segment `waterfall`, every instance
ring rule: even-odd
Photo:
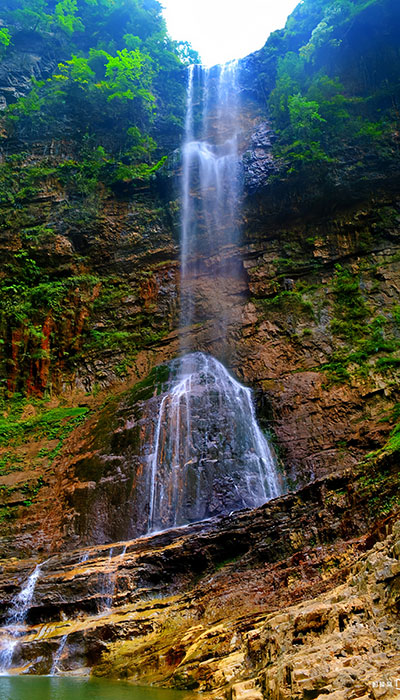
[[[66,634],[61,638],[59,646],[53,660],[52,667],[50,672],[50,676],[53,676],[57,674],[59,662],[60,662],[63,651],[67,641],[68,635],[69,634]]]
[[[114,588],[113,579],[113,573],[111,570],[111,565],[113,554],[114,547],[112,547],[109,552],[108,558],[109,562],[108,566],[109,568],[108,572],[103,575],[103,579],[101,589],[101,598],[99,604],[99,613],[104,614],[111,608],[112,604]]]
[[[210,305],[217,307],[214,332],[222,338],[226,336],[232,304],[232,290],[231,279],[237,277],[240,273],[234,247],[239,241],[239,202],[241,195],[240,161],[238,150],[240,126],[237,78],[238,64],[235,60],[229,64],[208,69],[198,66],[191,66],[189,70],[186,117],[182,164],[181,268],[181,329],[189,328],[189,333],[181,333],[182,352],[193,350],[190,327],[204,319],[204,307]],[[200,126],[195,106],[198,101],[202,102]],[[210,271],[212,275],[212,299],[210,293]]]
[[[280,488],[274,459],[267,441],[257,424],[251,391],[236,381],[219,361],[208,355],[199,352],[186,355],[176,368],[180,377],[162,399],[157,421],[155,444],[152,459],[148,531],[155,531],[177,526],[241,508],[253,508],[280,494]]]
[[[237,305],[233,292],[242,269],[239,252],[240,230],[241,168],[240,163],[241,121],[238,85],[238,62],[206,69],[201,66],[190,66],[188,73],[187,104],[181,178],[181,304],[180,327],[181,357],[170,364],[170,381],[160,399],[158,414],[154,422],[152,450],[148,457],[146,494],[148,498],[148,532],[155,532],[244,508],[254,508],[279,495],[282,489],[273,453],[257,422],[251,390],[241,385],[215,357],[197,351],[196,329],[203,324],[208,344],[217,341],[224,348]]]
[[[23,631],[27,615],[31,605],[34,594],[36,584],[41,572],[44,561],[41,564],[37,565],[20,592],[16,595],[12,602],[10,610],[7,616],[5,625],[1,630],[7,634],[6,638],[2,640],[2,647],[0,650],[0,673],[6,673],[12,667],[12,661],[15,649],[18,644],[18,639]]]

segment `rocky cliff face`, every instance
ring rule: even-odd
[[[357,474],[348,472],[320,480],[294,494],[286,495],[258,509],[200,523],[139,540],[74,550],[52,556],[42,564],[25,634],[20,638],[13,660],[21,672],[48,673],[61,641],[67,636],[64,651],[58,661],[60,672],[83,672],[90,666],[94,674],[129,679],[136,683],[198,689],[218,699],[331,697],[346,700],[355,696],[394,698],[398,666],[398,639],[392,632],[398,610],[399,549],[397,524],[383,512],[397,491],[397,459],[383,453],[378,460],[366,462]],[[35,560],[4,562],[1,580],[2,600],[9,602],[33,570]],[[372,505],[377,498],[381,507]]]
[[[272,169],[279,166],[271,160],[271,129],[254,108],[254,99],[246,96],[247,136],[242,148],[246,197],[243,213],[243,242],[240,249],[226,252],[243,266],[234,286],[229,279],[233,312],[228,332],[230,364],[240,380],[255,387],[260,418],[276,437],[276,448],[290,486],[356,465],[366,453],[383,445],[396,419],[398,350],[398,259],[399,215],[396,179],[388,172],[384,192],[373,180],[374,196],[353,182],[352,201],[343,206],[342,195],[323,183],[312,191],[306,182],[300,194],[291,182],[280,180],[268,185]],[[23,202],[22,214],[12,217],[4,205],[3,247],[5,263],[10,266],[22,240],[32,265],[39,265],[52,280],[64,275],[69,283],[61,288],[57,302],[36,324],[35,334],[18,318],[6,330],[4,349],[9,391],[26,390],[36,396],[52,390],[51,404],[27,403],[22,416],[22,434],[29,447],[21,444],[21,435],[6,437],[3,450],[5,465],[3,496],[7,529],[15,523],[20,534],[16,546],[30,549],[20,530],[34,531],[56,483],[60,496],[57,520],[61,527],[66,494],[80,491],[78,516],[89,523],[86,501],[88,479],[78,468],[71,471],[69,464],[81,464],[82,455],[93,454],[90,434],[101,415],[98,408],[108,395],[114,395],[112,406],[117,407],[124,388],[145,377],[154,365],[174,357],[178,351],[177,321],[179,292],[176,204],[177,189],[170,189],[171,177],[160,176],[158,187],[134,194],[75,200],[46,178],[44,189]],[[26,419],[41,422],[43,409],[59,407],[59,391],[68,405],[82,405],[93,412],[92,418],[64,445],[67,436],[57,443],[49,431],[25,426]],[[226,349],[217,334],[210,342],[208,330],[213,323],[213,262],[211,258],[203,280],[204,322],[192,330],[197,348],[225,359]],[[106,481],[119,480],[117,465],[108,464]],[[100,482],[102,470],[95,469],[90,484]],[[52,537],[55,523],[53,515],[49,520]],[[36,163],[43,163],[43,156],[34,156]],[[96,496],[92,508],[101,508]],[[41,537],[48,542],[45,525]]]
[[[394,696],[399,663],[395,621],[398,614],[398,434],[392,432],[399,415],[398,371],[400,364],[400,206],[398,169],[375,153],[345,152],[342,165],[326,173],[319,170],[306,180],[285,174],[271,152],[274,136],[252,81],[250,90],[242,84],[246,133],[242,146],[244,189],[241,246],[222,253],[239,274],[225,281],[232,304],[227,347],[215,329],[214,260],[209,258],[201,283],[201,323],[191,330],[196,348],[228,362],[237,379],[254,388],[259,420],[271,435],[290,494],[261,508],[143,540],[124,543],[133,536],[132,520],[145,516],[132,510],[131,492],[138,466],[136,447],[148,406],[157,400],[157,378],[179,351],[179,264],[177,191],[170,173],[179,171],[178,153],[146,188],[130,181],[116,188],[83,193],[54,175],[54,169],[77,156],[73,140],[4,142],[3,159],[22,149],[20,160],[5,164],[1,209],[2,280],[9,278],[11,313],[2,314],[2,367],[8,390],[0,431],[2,546],[2,614],[33,568],[35,552],[47,558],[15,662],[28,672],[47,673],[63,635],[69,634],[61,670],[93,669],[96,674],[127,678],[135,682],[197,688],[220,700],[332,696],[332,700]],[[0,75],[2,102],[25,93],[28,74],[44,77],[52,70],[54,49],[30,42],[29,56],[23,54]],[[252,61],[246,62],[243,75],[252,75]],[[30,282],[35,294],[24,296]]]
[[[269,131],[264,123],[254,129],[252,121],[245,171],[253,183],[243,214],[243,242],[240,250],[227,253],[242,261],[242,273],[230,287],[233,312],[228,332],[230,363],[239,380],[255,387],[260,418],[273,433],[287,481],[291,486],[356,465],[365,454],[383,445],[396,419],[399,327],[398,246],[400,210],[394,186],[388,182],[387,193],[375,191],[374,198],[343,208],[330,199],[328,211],[299,215],[291,208],[284,221],[281,214],[265,211],[264,199],[274,196],[264,184],[264,174],[255,181],[255,162],[265,175],[266,145],[251,147],[252,140]],[[6,469],[3,492],[8,524],[21,506],[18,530],[27,519],[31,528],[55,483],[60,483],[60,503],[71,489],[82,489],[78,510],[84,520],[88,477],[78,468],[70,472],[69,464],[80,464],[93,449],[91,432],[98,421],[112,432],[112,417],[107,409],[103,419],[99,406],[107,396],[112,396],[111,413],[122,402],[124,388],[145,377],[154,365],[173,358],[178,352],[177,318],[179,274],[172,216],[174,201],[153,203],[156,192],[119,200],[108,198],[97,204],[97,214],[75,222],[70,219],[79,215],[79,203],[65,210],[65,194],[49,190],[46,208],[40,207],[40,221],[49,216],[60,232],[29,241],[29,255],[40,261],[50,275],[73,274],[73,284],[63,292],[63,301],[45,316],[38,327],[40,353],[34,352],[38,334],[32,337],[23,320],[8,330],[4,347],[8,356],[8,390],[27,388],[35,396],[51,387],[53,396],[50,404],[27,403],[21,419],[41,420],[43,409],[59,406],[58,391],[69,405],[80,405],[93,412],[92,418],[65,445],[65,458],[60,458],[61,441],[55,443],[50,432],[26,427],[24,440],[33,438],[29,447],[21,444],[21,434],[6,439],[3,450]],[[197,348],[225,359],[226,349],[217,334],[211,342],[209,328],[213,326],[213,260],[201,282],[204,295],[204,321],[192,330]],[[18,219],[11,222],[3,244],[6,259],[11,260],[20,236]],[[119,481],[117,463],[110,463],[105,473]],[[38,217],[40,199],[27,205],[30,215]],[[89,483],[98,483],[103,469],[95,468]],[[24,539],[19,537],[17,545],[25,549]],[[281,183],[275,192],[277,204]],[[57,455],[48,458],[57,446]]]

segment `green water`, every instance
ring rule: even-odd
[[[188,692],[169,690],[163,690],[155,688],[139,688],[124,682],[102,680],[98,679],[79,679],[30,676],[2,676],[0,680],[0,700],[7,700],[193,700],[200,696]]]

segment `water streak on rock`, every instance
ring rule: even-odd
[[[23,634],[27,615],[31,606],[35,590],[36,584],[40,575],[43,564],[43,562],[37,565],[21,590],[13,600],[9,613],[8,613],[5,625],[2,629],[2,634],[6,635],[2,642],[2,647],[0,650],[0,673],[6,674],[12,666],[12,662],[15,649],[18,644],[18,638]]]
[[[52,667],[50,672],[50,676],[55,676],[59,670],[59,664],[67,641],[68,635],[68,633],[61,638],[59,646],[53,660]]]
[[[100,607],[100,613],[104,614],[112,608],[116,585],[119,564],[122,562],[126,553],[127,545],[123,545],[122,549],[119,555],[113,557],[115,547],[112,547],[109,552],[109,570],[104,577],[101,598],[102,596]]]

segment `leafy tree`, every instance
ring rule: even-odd
[[[11,39],[11,35],[8,29],[6,28],[0,28],[0,44],[1,44],[6,47],[10,44]]]
[[[94,72],[90,67],[87,59],[73,54],[71,60],[58,64],[59,73],[55,74],[52,78],[56,81],[71,81],[72,83],[76,83],[82,86],[85,86],[92,82],[95,76]]]
[[[320,123],[326,121],[319,113],[319,104],[316,100],[310,101],[298,93],[288,98],[288,107],[292,131],[295,136],[303,136],[307,139],[311,139],[318,134]]]
[[[52,21],[52,17],[48,11],[48,5],[47,0],[29,0],[28,3],[23,0],[17,0],[15,4],[17,5],[16,10],[10,10],[5,12],[5,18],[12,24],[20,25],[24,28],[36,31],[45,31],[50,28]]]
[[[0,28],[0,59],[6,52],[7,48],[10,44],[11,40],[11,35],[8,29],[6,28]]]
[[[387,16],[400,16],[399,6],[390,0],[304,0],[291,15],[284,30],[271,36],[262,53],[261,73],[265,82],[272,84],[268,102],[272,120],[279,137],[275,147],[276,153],[286,160],[291,170],[297,170],[302,161],[333,162],[340,160],[343,149],[357,145],[358,149],[379,146],[383,157],[391,152],[390,129],[395,131],[397,118],[393,105],[399,105],[400,87],[394,66],[400,67],[400,55],[396,31],[387,25]],[[368,49],[360,45],[366,27],[368,27]],[[385,35],[384,46],[378,29],[380,21]],[[363,29],[362,36],[357,25],[359,18]],[[268,66],[269,77],[262,69],[263,65]],[[270,76],[275,69],[275,82]]]
[[[42,34],[44,40],[53,42],[54,31],[58,37],[64,54],[52,76],[43,81],[33,81],[32,91],[9,108],[7,116],[14,132],[21,131],[26,138],[39,132],[46,138],[59,137],[67,132],[75,132],[75,137],[89,134],[95,146],[104,146],[111,158],[138,159],[140,150],[148,167],[151,152],[156,157],[155,166],[161,154],[154,145],[153,125],[156,113],[158,129],[163,128],[168,139],[173,133],[175,142],[183,123],[185,86],[181,76],[183,65],[197,56],[188,45],[178,44],[168,37],[160,3],[155,0],[90,0],[10,0],[8,5],[0,13],[0,18],[11,20],[17,25],[32,29]],[[136,128],[140,134],[140,144],[132,142],[132,128]]]
[[[68,34],[72,34],[76,31],[83,31],[84,27],[81,18],[76,16],[78,11],[77,4],[77,0],[62,0],[56,4],[54,15],[56,24],[64,31]]]
[[[137,97],[143,101],[149,103],[154,103],[154,97],[148,89],[151,85],[152,72],[150,66],[149,57],[143,54],[137,49],[130,51],[125,48],[121,51],[117,51],[117,55],[113,57],[109,57],[106,67],[105,75],[107,83],[107,88],[110,92],[107,99],[110,101],[116,98],[127,99],[131,100]]]

